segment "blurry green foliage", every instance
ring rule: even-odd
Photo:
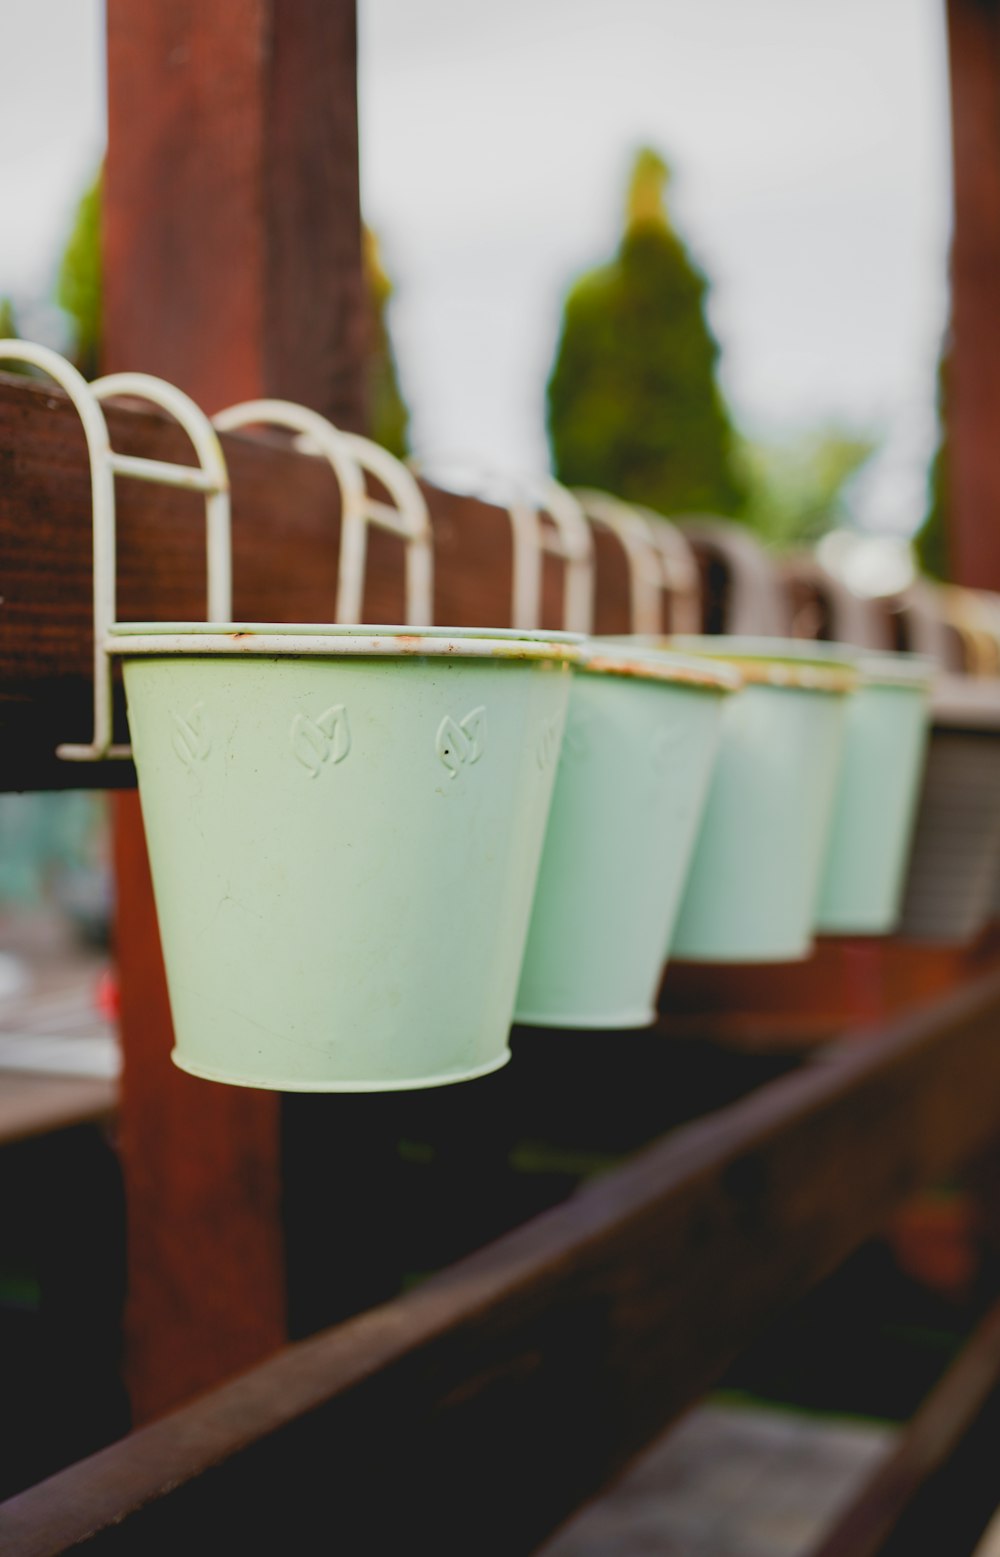
[[[937,391],[938,412],[941,431],[938,445],[930,469],[928,481],[928,512],[914,540],[914,547],[922,570],[933,577],[948,582],[951,576],[948,542],[948,445],[946,425],[949,352],[947,346],[939,361]]]
[[[381,262],[378,240],[369,228],[363,227],[363,263],[372,312],[371,346],[368,364],[367,400],[370,422],[370,435],[374,440],[399,458],[404,458],[408,452],[408,412],[399,387],[395,357],[388,328],[386,313],[393,288]]]
[[[560,341],[548,386],[548,426],[554,472],[566,484],[599,488],[667,514],[708,511],[731,515],[741,509],[746,492],[734,458],[734,434],[715,377],[718,348],[704,316],[707,283],[670,224],[663,199],[669,168],[653,150],[643,149],[635,159],[629,190],[625,230],[613,261],[579,278],[566,297]]]
[[[3,296],[0,300],[0,339],[20,339],[13,305],[10,299]],[[31,377],[32,372],[31,368],[15,361],[5,362],[0,365],[4,373],[21,374]]]
[[[100,172],[80,200],[58,273],[57,301],[72,320],[73,336],[72,356],[76,364],[87,378],[98,373],[101,327],[101,267],[100,224],[102,176]],[[395,360],[385,314],[393,289],[380,260],[377,239],[365,228],[363,253],[364,269],[372,310],[371,346],[368,363],[367,396],[372,438],[401,458],[407,453],[408,413],[399,389]]]
[[[71,319],[73,327],[73,361],[86,378],[91,378],[97,375],[102,313],[100,221],[102,171],[96,177],[79,202],[70,236],[60,264],[56,297],[59,304]]]
[[[834,427],[803,434],[789,441],[767,444],[745,441],[740,445],[739,458],[747,493],[742,517],[764,540],[779,548],[810,544],[831,529],[850,525],[849,484],[875,452],[878,443],[872,438]]]

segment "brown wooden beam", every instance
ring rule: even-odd
[[[947,0],[953,146],[954,225],[951,256],[952,340],[947,382],[949,541],[951,568],[957,582],[986,589],[1000,589],[1000,347],[1000,9],[995,0]]]
[[[246,394],[265,393],[299,401],[358,431],[366,422],[364,365],[368,324],[361,262],[354,0],[156,0],[108,0],[109,140],[104,193],[104,366],[112,371],[137,368],[166,377],[215,412]]]
[[[810,1557],[897,1557],[924,1551],[959,1557],[972,1551],[995,1509],[1000,1492],[997,1480],[996,1448],[1000,1419],[1000,1304],[988,1314],[864,1488],[815,1549]]]
[[[247,397],[294,398],[352,428],[364,424],[365,302],[362,276],[357,144],[355,0],[107,0],[109,142],[103,183],[103,370],[139,369],[162,376],[193,396],[210,414]],[[143,1421],[273,1351],[285,1338],[286,1294],[282,1217],[281,1106],[277,1096],[201,1086],[171,1066],[172,1029],[138,799],[133,793],[116,799],[117,931],[124,1066],[120,1138],[128,1209],[127,1377],[136,1418]]]
[[[1000,974],[992,974],[919,1016],[911,1016],[670,1136],[543,1216],[402,1298],[290,1349],[198,1402],[0,1507],[0,1544],[7,1557],[44,1557],[67,1550],[157,1553],[289,1550],[396,1551],[419,1536],[438,1553],[525,1554],[708,1385],[769,1318],[835,1267],[913,1191],[960,1166],[1000,1132]]]
[[[44,788],[90,784],[113,788],[133,781],[130,767],[57,762],[53,751],[60,740],[88,739],[90,726],[91,584],[89,489],[85,446],[75,413],[62,393],[0,373],[0,698],[0,788]],[[242,620],[330,620],[335,600],[340,507],[333,477],[323,462],[294,452],[274,438],[240,434],[222,439],[233,482],[234,610]],[[204,519],[201,503],[187,494],[133,482],[118,482],[119,616],[124,620],[200,619],[205,613]],[[509,622],[512,568],[511,524],[504,511],[425,486],[434,522],[436,619],[454,625],[504,625]],[[185,437],[157,412],[113,405],[108,412],[113,441],[120,450],[166,460],[189,460]],[[397,539],[371,532],[365,618],[385,622],[399,621],[404,607],[403,553]],[[602,632],[628,629],[628,584],[624,561],[611,536],[597,535],[597,628]],[[561,580],[555,563],[546,573],[542,616],[547,626],[560,626]]]

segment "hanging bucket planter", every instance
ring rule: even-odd
[[[951,674],[939,677],[932,697],[930,738],[898,931],[905,938],[951,945],[964,945],[975,939],[995,916],[1000,876],[1000,692],[996,680]]]
[[[653,1021],[665,946],[674,919],[706,794],[726,696],[740,684],[738,674],[723,665],[592,640],[575,666],[566,731],[546,837],[515,1013],[518,1022],[557,1027],[618,1028],[644,1026]]]
[[[177,1065],[207,1079],[282,1090],[365,1091],[421,1087],[470,1079],[498,1068],[509,1058],[508,1033],[569,693],[570,646],[554,635],[402,628],[131,626],[114,627],[109,647],[121,660],[177,1039]]]
[[[850,663],[801,657],[789,641],[757,638],[681,637],[671,641],[683,652],[712,655],[738,667],[745,686],[725,707],[719,752],[670,950],[671,957],[692,961],[727,962],[781,962],[801,959],[809,953],[844,743],[847,697],[858,681]]]
[[[933,663],[917,656],[863,652],[853,659],[860,678],[858,688],[848,700],[845,743],[816,918],[819,933],[886,934],[897,925],[926,751]],[[831,657],[851,653],[843,646],[830,647]]]
[[[112,659],[121,660],[176,1038],[175,1063],[197,1076],[232,1084],[292,1091],[372,1091],[425,1087],[484,1075],[508,1059],[508,1034],[565,717],[576,638],[568,634],[437,628],[235,624],[231,621],[228,475],[216,431],[267,421],[291,428],[332,465],[342,491],[338,610],[349,620],[361,609],[367,524],[380,524],[406,540],[408,613],[419,622],[431,614],[430,521],[418,486],[397,461],[301,407],[265,400],[230,409],[212,423],[175,387],[136,373],[86,383],[72,366],[45,348],[6,341],[0,359],[32,361],[63,385],[81,417],[90,455],[94,530],[94,732],[90,742],[58,748],[64,760],[87,762],[131,754],[113,742]],[[115,622],[115,477],[165,483],[203,493],[208,508],[208,622],[171,624]],[[198,465],[173,466],[112,451],[101,402],[117,394],[143,398],[175,415],[192,440]],[[365,469],[389,492],[389,503],[367,496]]]

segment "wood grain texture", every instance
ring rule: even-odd
[[[996,1506],[998,1491],[996,1472],[996,1436],[1000,1421],[1000,1304],[990,1311],[899,1439],[898,1443],[810,1557],[889,1557],[924,1551],[959,1557],[972,1551]]]
[[[358,180],[355,0],[110,0],[107,6],[109,135],[103,195],[104,303],[102,366],[106,371],[141,368],[180,386],[210,414],[245,397],[273,396],[297,399],[348,427],[364,429],[366,303],[362,275]],[[266,1355],[285,1339],[286,1309],[281,1169],[281,1104],[277,1096],[206,1086],[171,1066],[171,1021],[137,796],[121,795],[116,802],[117,932],[124,1058],[121,1135],[128,1208],[127,1368],[133,1411],[143,1421]],[[201,616],[204,545],[198,503],[188,498],[167,514],[151,490],[123,495],[122,612],[129,612],[128,499],[137,503],[151,551],[139,565],[137,606],[171,579],[169,615]],[[295,480],[269,494],[257,580],[267,579],[272,603],[306,571],[296,532]],[[248,616],[265,605],[244,572],[237,549],[236,590]],[[61,613],[77,653],[90,636],[77,610]],[[328,551],[306,575],[317,599],[330,570]],[[72,677],[55,682],[60,696],[69,694]],[[76,527],[87,530],[85,504]],[[183,534],[189,544],[168,555]]]
[[[0,787],[120,786],[134,781],[130,765],[66,764],[53,756],[57,742],[90,737],[91,585],[89,483],[84,442],[75,413],[62,393],[0,374],[0,554],[4,562],[0,610]],[[233,483],[234,611],[241,620],[330,621],[336,595],[340,508],[335,482],[324,462],[296,453],[274,437],[228,434],[222,440]],[[205,616],[205,542],[202,504],[191,495],[129,481],[118,481],[118,614],[122,620],[193,620]],[[424,485],[434,521],[436,620],[451,625],[506,625],[510,619],[512,548],[509,518],[502,509]],[[113,442],[121,451],[165,460],[190,460],[184,435],[158,413],[133,406],[108,408]],[[385,533],[371,532],[365,619],[398,622],[404,609],[403,553],[399,541]],[[597,630],[624,631],[629,626],[627,574],[614,538],[597,536]],[[561,566],[553,561],[544,573],[543,626],[561,626]]]
[[[807,1050],[830,1041],[847,1027],[868,1031],[872,1025],[902,1016],[1000,964],[1000,926],[992,925],[969,946],[941,945],[883,936],[819,936],[809,959],[787,964],[745,965],[670,963],[660,993],[660,1010],[671,1034],[702,1035],[737,1047],[764,1052]]]
[[[365,424],[363,363],[368,323],[361,265],[356,88],[355,0],[174,0],[108,0],[109,146],[105,182],[105,366],[155,372],[194,395],[211,414],[245,394],[261,393],[295,399],[359,431]]]
[[[947,389],[948,461],[948,535],[951,565],[956,582],[984,589],[1000,589],[1000,446],[995,431],[1000,422],[1000,14],[994,0],[948,0],[948,35],[950,59],[954,221],[951,252],[952,338]]]
[[[217,1551],[221,1530],[231,1549],[252,1552],[338,1547],[358,1554],[403,1550],[415,1532],[437,1553],[524,1554],[697,1395],[767,1319],[833,1268],[915,1189],[962,1164],[1000,1130],[1000,974],[992,974],[919,1016],[912,1016],[668,1137],[550,1212],[400,1299],[287,1350],[233,1383],[0,1508],[0,1543],[8,1557],[43,1557],[66,1550],[152,1553]]]

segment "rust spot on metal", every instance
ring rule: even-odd
[[[591,654],[580,659],[577,668],[584,673],[606,674],[676,685],[687,685],[722,693],[737,690],[742,677],[728,664],[720,662],[718,666],[683,664],[608,654]]]
[[[720,655],[719,660],[736,668],[746,684],[766,685],[830,693],[847,693],[855,691],[861,683],[857,671],[848,666],[831,666],[810,662],[778,661],[737,657],[724,657]]]

